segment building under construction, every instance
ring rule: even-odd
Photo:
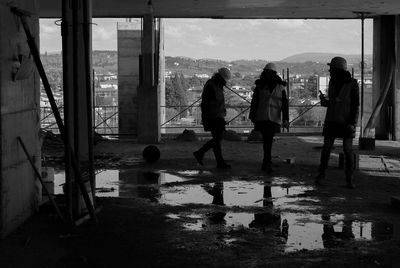
[[[359,266],[363,267],[396,266],[400,258],[400,217],[399,213],[400,137],[400,2],[396,0],[369,1],[355,0],[309,0],[305,1],[285,0],[188,0],[184,1],[174,0],[96,0],[0,0],[0,81],[1,115],[0,236],[0,267],[103,267],[128,265],[140,267],[220,266],[237,267]],[[359,19],[361,30],[361,71],[359,137],[356,142],[356,190],[343,189],[343,156],[339,142],[332,156],[326,187],[315,188],[313,178],[317,169],[322,138],[314,135],[279,135],[275,140],[273,161],[277,167],[272,175],[260,172],[261,145],[241,137],[224,141],[224,150],[233,168],[225,172],[210,167],[213,160],[205,157],[205,167],[198,166],[191,152],[203,142],[194,137],[190,142],[163,139],[162,126],[165,121],[165,77],[163,18],[270,19]],[[100,141],[94,131],[93,115],[92,18],[138,18],[142,24],[123,23],[118,26],[118,92],[119,140]],[[63,113],[59,110],[40,57],[39,22],[42,18],[58,19],[62,41],[63,83]],[[44,151],[40,117],[41,83],[45,89],[57,126],[60,142],[56,155],[62,164],[64,180],[61,193],[57,195],[46,187],[44,171],[48,171],[48,151]],[[373,85],[368,91],[363,86],[364,46],[364,19],[373,19]],[[162,154],[159,160],[143,161],[143,149],[155,143]]]

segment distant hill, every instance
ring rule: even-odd
[[[319,63],[328,63],[333,57],[338,56],[345,58],[348,62],[349,65],[358,65],[361,60],[361,55],[348,54],[322,53],[318,53],[310,52],[308,53],[303,53],[290,56],[285,58],[280,61],[282,62],[303,63],[309,61]],[[371,66],[372,62],[372,55],[369,54],[364,56],[366,64]]]
[[[246,79],[253,82],[256,77],[258,77],[267,61],[263,60],[244,60],[226,61],[214,59],[197,59],[186,57],[179,57],[165,56],[166,71],[173,73],[180,73],[187,77],[191,77],[196,74],[206,74],[211,75],[215,72],[222,66],[228,66],[231,70],[234,77]],[[290,75],[300,75],[304,76],[315,75],[327,75],[328,66],[326,64],[330,59],[339,54],[327,53],[302,53],[285,58],[280,61],[275,62],[279,73],[285,72],[285,77],[287,68],[290,70]],[[93,51],[93,69],[98,73],[103,74],[108,72],[117,73],[118,69],[117,59],[118,57],[117,51]],[[55,84],[62,82],[62,57],[61,53],[43,53],[41,57],[47,73]],[[360,73],[359,67],[360,55],[338,55],[348,59],[349,69],[354,68],[355,74]],[[372,55],[366,55],[365,58],[367,66],[366,73],[372,73]]]

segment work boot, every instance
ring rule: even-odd
[[[269,173],[273,172],[272,165],[272,164],[267,162],[263,162],[261,168],[261,170],[266,172]]]
[[[315,184],[317,185],[321,185],[321,181],[325,180],[326,176],[325,173],[321,172],[319,172],[317,176],[315,178]]]
[[[355,189],[355,187],[354,180],[352,175],[348,175],[350,176],[346,176],[346,187],[350,189]]]
[[[204,154],[199,151],[195,151],[194,153],[193,151],[193,154],[198,163],[203,166],[204,164],[203,165],[203,160]]]

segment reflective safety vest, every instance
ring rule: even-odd
[[[329,103],[326,115],[325,121],[340,123],[346,123],[349,118],[351,107],[351,92],[353,84],[353,81],[348,83],[344,83],[339,93],[340,94],[336,94],[336,90],[332,83],[329,83],[328,93]]]
[[[282,91],[286,89],[283,85],[279,84],[271,91],[266,87],[259,90],[259,95],[258,106],[256,112],[256,116],[255,121],[271,121],[281,125],[282,96]]]

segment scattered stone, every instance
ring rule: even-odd
[[[176,140],[181,141],[197,141],[199,140],[196,134],[193,130],[189,130],[185,129],[181,134],[176,137]]]
[[[145,160],[150,163],[154,163],[158,161],[160,157],[160,151],[157,146],[153,145],[149,145],[144,148],[143,153],[142,155]]]

